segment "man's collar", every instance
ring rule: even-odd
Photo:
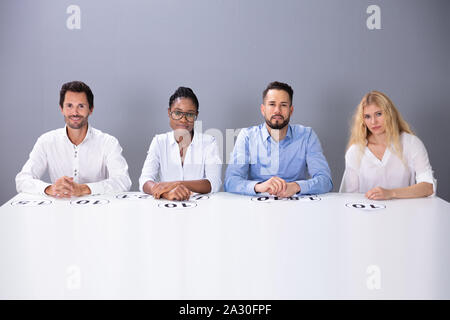
[[[267,128],[267,124],[264,122],[262,125],[261,132],[263,140],[263,141],[267,141],[270,136],[271,138],[271,136]],[[288,127],[285,138],[282,140],[281,141],[285,140],[287,138],[292,139],[292,128],[290,124],[287,124]]]
[[[267,128],[267,127],[266,123],[263,123],[262,126],[261,130],[263,141],[267,141],[267,140],[270,136],[270,134]]]
[[[287,130],[285,139],[287,138],[292,139],[293,135],[292,131],[293,131],[291,126],[292,125],[288,124],[288,128]]]
[[[90,127],[88,123],[88,128],[86,134],[86,135],[83,140],[80,144],[83,143],[89,139],[92,134],[92,130],[91,125]],[[69,142],[72,143],[68,135],[68,131],[67,124],[66,124],[63,129],[61,133],[62,136],[66,137]]]

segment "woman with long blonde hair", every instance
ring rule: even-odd
[[[351,133],[345,158],[345,171],[341,183],[340,192],[357,193],[364,193],[368,199],[377,200],[399,198],[412,198],[429,196],[435,193],[436,183],[426,149],[421,140],[413,134],[408,124],[403,118],[391,100],[384,93],[377,91],[371,91],[363,97],[354,114],[351,129]]]

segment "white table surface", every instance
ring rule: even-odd
[[[223,193],[208,195],[208,199],[189,201],[186,209],[179,203],[140,197],[142,193],[130,192],[125,199],[107,195],[60,200],[42,196],[19,194],[0,208],[0,299],[203,299],[400,299],[450,299],[450,204],[439,198],[381,201],[369,201],[361,194],[346,194],[328,193],[312,199],[257,201],[252,197]],[[354,207],[373,205],[384,208],[370,211]]]

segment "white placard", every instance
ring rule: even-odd
[[[313,195],[309,196],[294,196],[283,198],[275,196],[266,196],[252,197],[251,200],[257,202],[263,202],[267,203],[281,201],[301,201],[303,202],[308,201],[306,202],[313,201],[320,201],[321,199],[320,197]]]
[[[354,202],[356,203],[347,203],[346,206],[350,208],[362,210],[367,211],[376,211],[381,210],[386,208],[386,205],[382,204],[374,203]]]
[[[294,196],[287,198],[288,200],[295,201],[309,202],[312,201],[320,201],[321,199],[321,198],[315,195],[304,195],[302,196]]]
[[[193,201],[180,201],[178,202],[167,202],[159,203],[158,206],[160,208],[174,210],[174,209],[177,210],[189,209],[193,208],[197,206],[197,203]]]
[[[190,197],[190,201],[194,201],[207,200],[209,199],[209,195],[207,194],[197,194],[195,195],[194,195]]]
[[[108,204],[109,202],[109,200],[105,199],[99,199],[93,198],[95,199],[81,199],[73,200],[69,203],[72,205],[76,205],[85,206],[92,205],[96,206]]]
[[[152,196],[148,194],[137,192],[129,192],[127,193],[123,193],[116,195],[116,198],[122,200],[140,200],[153,199],[153,196]]]
[[[44,206],[52,204],[52,201],[50,200],[42,200],[44,199],[36,200],[29,200],[25,199],[23,200],[19,200],[11,202],[11,205],[14,206],[33,207],[40,206]]]

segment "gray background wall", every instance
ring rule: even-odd
[[[180,84],[192,87],[200,99],[200,118],[203,129],[218,128],[225,134],[225,130],[250,126],[262,122],[259,110],[262,89],[271,81],[278,80],[290,83],[295,90],[292,122],[312,126],[319,136],[332,171],[335,190],[338,190],[344,167],[344,155],[351,114],[364,94],[373,89],[381,90],[389,95],[426,146],[438,183],[438,195],[450,201],[448,124],[450,119],[450,37],[450,1],[310,0],[199,0],[121,1],[63,0],[31,1],[1,0],[0,5],[0,82],[1,103],[0,148],[2,153],[0,202],[3,203],[16,194],[14,178],[25,162],[38,136],[47,131],[65,125],[58,106],[59,90],[63,82],[80,79],[90,85],[95,95],[95,110],[89,121],[93,126],[118,137],[129,165],[134,190],[138,189],[138,180],[150,141],[155,134],[169,131],[166,109],[168,98]],[[366,25],[368,5],[378,5],[381,10],[381,30],[369,30]],[[68,30],[66,22],[70,15],[65,11],[71,3],[81,7],[81,29]]]

